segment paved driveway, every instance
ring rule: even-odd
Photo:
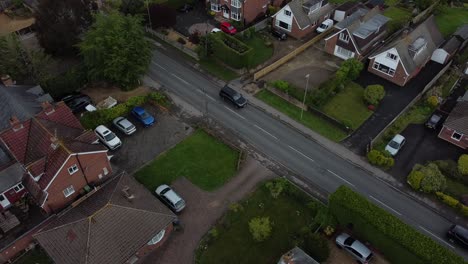
[[[222,187],[214,192],[207,192],[203,191],[184,178],[180,178],[171,184],[177,191],[187,201],[187,206],[181,214],[179,218],[183,226],[183,231],[174,231],[168,241],[160,248],[146,257],[143,262],[148,264],[159,263],[185,263],[193,263],[195,251],[202,237],[216,222],[224,213],[230,204],[240,200],[247,194],[254,190],[257,184],[262,181],[275,177],[275,174],[264,167],[252,158],[248,157],[242,167],[238,174]]]
[[[178,13],[176,20],[177,21],[174,29],[180,33],[188,37],[192,33],[195,31],[199,31],[203,35],[207,28],[209,32],[213,28],[218,24],[215,20],[207,14],[205,7],[201,3],[197,2],[193,10],[187,13]]]
[[[368,72],[366,67],[356,81],[358,83],[363,87],[374,84],[380,84],[384,86],[387,94],[373,115],[357,130],[348,138],[343,141],[343,145],[350,149],[357,154],[364,155],[368,144],[386,125],[406,107],[408,103],[422,91],[426,84],[430,82],[435,75],[443,68],[443,65],[433,62],[429,62],[414,79],[413,79],[404,87],[400,87]]]

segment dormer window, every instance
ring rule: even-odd
[[[386,56],[388,58],[396,61],[398,58],[398,56],[389,52],[388,52]]]
[[[289,10],[284,10],[284,14],[287,16],[291,16],[291,11]]]
[[[409,53],[413,58],[426,48],[427,44],[427,42],[425,38],[423,37],[418,37],[408,48]]]
[[[350,37],[349,39],[349,35],[344,33],[340,33],[339,35],[339,39],[344,42],[349,43]]]

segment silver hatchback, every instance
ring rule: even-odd
[[[122,132],[127,135],[130,135],[136,132],[136,128],[129,120],[124,117],[118,117],[113,120],[113,122],[114,126]]]
[[[372,251],[359,241],[353,238],[349,235],[345,233],[343,233],[336,237],[336,243],[339,248],[343,248],[347,251],[359,262],[363,264],[368,264],[373,255]]]

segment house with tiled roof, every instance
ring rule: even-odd
[[[38,233],[34,237],[55,263],[68,264],[106,264],[135,263],[148,253],[161,246],[171,233],[176,216],[142,185],[135,180],[132,176],[122,173],[105,184],[88,197],[71,208],[55,216],[53,220]]]
[[[31,118],[23,121],[14,116],[10,118],[10,127],[0,133],[0,139],[1,143],[8,153],[20,166],[23,172],[22,184],[45,213],[57,212],[71,203],[78,197],[110,176],[112,170],[107,154],[108,150],[100,144],[92,131],[85,130],[69,108],[62,102],[51,104],[45,101],[42,105],[43,110]]]
[[[292,0],[275,14],[272,16],[273,20],[272,22],[274,27],[282,31],[295,38],[300,39],[311,33],[325,20],[331,17],[334,7],[331,3],[330,5],[327,0]]]
[[[439,133],[438,137],[447,141],[459,147],[464,149],[468,149],[468,100],[462,100],[455,106],[444,123],[442,128]]]

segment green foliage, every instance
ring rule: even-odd
[[[219,234],[219,232],[217,228],[215,227],[214,227],[210,229],[208,233],[208,234],[212,240],[216,240],[218,238]]]
[[[134,15],[141,14],[145,12],[145,5],[143,1],[144,0],[122,0],[120,5],[119,7],[119,11],[124,14],[127,15]]]
[[[279,9],[280,8],[272,5],[268,5],[268,14],[272,15],[277,13]]]
[[[327,260],[330,254],[330,249],[328,244],[327,239],[318,234],[314,233],[313,234],[309,234],[305,236],[304,241],[302,248],[305,252],[316,260],[320,262],[323,262]]]
[[[263,241],[268,238],[271,234],[272,230],[272,223],[270,223],[270,221],[269,217],[255,217],[249,221],[249,229],[252,236],[255,241],[259,242]]]
[[[320,226],[322,228],[328,227],[335,228],[337,225],[337,221],[333,214],[330,212],[329,208],[325,206],[321,206],[318,210],[316,215],[314,219],[313,220],[312,225],[316,226]]]
[[[458,162],[458,171],[463,175],[464,175],[468,176],[468,154],[463,154],[459,157]]]
[[[345,60],[340,67],[341,68],[337,71],[341,71],[346,74],[345,75],[345,80],[354,80],[358,78],[360,74],[364,67],[363,63],[358,60],[354,58],[350,58],[350,59]]]
[[[377,166],[387,169],[391,168],[394,164],[394,159],[386,152],[381,152],[375,149],[372,149],[367,155],[367,157],[370,163]]]
[[[155,104],[160,105],[165,107],[169,106],[169,102],[167,97],[165,94],[158,92],[153,92],[147,95],[149,101]]]
[[[432,108],[434,109],[438,106],[439,102],[438,97],[434,95],[430,96],[426,99],[426,101],[427,105]]]
[[[374,105],[378,105],[385,95],[385,90],[383,86],[381,85],[368,85],[365,90],[364,93],[364,100],[369,104]]]
[[[422,166],[417,164],[413,169],[413,170],[417,170],[421,172],[424,176],[424,177],[421,181],[420,186],[422,191],[429,193],[444,190],[446,186],[446,181],[445,177],[441,172],[435,163],[430,163],[425,166]]]
[[[177,40],[177,42],[183,45],[187,44],[186,43],[185,39],[181,37],[180,36]]]
[[[418,170],[412,170],[410,174],[408,175],[407,180],[408,184],[415,190],[420,190],[421,186],[421,182],[425,175],[420,171]]]
[[[281,80],[276,80],[271,83],[273,87],[274,87],[282,91],[283,92],[288,93],[290,89],[290,85],[287,81]]]
[[[86,70],[82,65],[73,68],[63,73],[52,78],[50,78],[40,84],[44,90],[51,94],[52,97],[59,99],[70,93],[71,93],[80,89],[88,82]]]
[[[232,67],[236,68],[240,68],[247,67],[251,61],[253,53],[253,49],[246,45],[242,42],[234,37],[227,34],[210,34],[209,36],[211,44],[213,51],[213,55],[215,56],[220,60]]]
[[[463,258],[406,224],[393,215],[370,202],[362,196],[356,193],[346,186],[340,186],[329,198],[330,211],[334,214],[341,225],[345,226],[351,223],[353,224],[353,232],[369,242],[375,247],[380,249],[385,256],[393,263],[428,263],[439,264],[464,263]]]
[[[447,195],[441,192],[436,192],[437,197],[440,199],[446,204],[453,208],[457,208],[460,202],[456,199],[453,197],[449,195]]]
[[[125,16],[115,12],[107,14],[100,14],[96,15],[96,20],[90,30],[85,34],[84,39],[79,46],[84,59],[85,64],[88,70],[88,76],[93,80],[105,80],[119,85],[126,90],[131,89],[139,84],[139,79],[146,71],[149,65],[151,57],[150,43],[146,40],[141,17]]]
[[[284,178],[280,178],[275,180],[267,182],[265,185],[268,189],[269,190],[272,197],[276,199],[277,198],[278,198],[281,193],[289,186],[289,182]]]
[[[332,97],[334,95],[339,91],[341,86],[343,85],[341,80],[339,79],[342,77],[338,77],[336,76],[320,84],[318,88],[312,91],[310,97],[310,103],[316,107],[319,108],[323,107]]]
[[[242,212],[244,209],[242,205],[243,204],[237,203],[232,203],[231,205],[230,203],[229,209],[234,212],[236,213],[238,212]]]

